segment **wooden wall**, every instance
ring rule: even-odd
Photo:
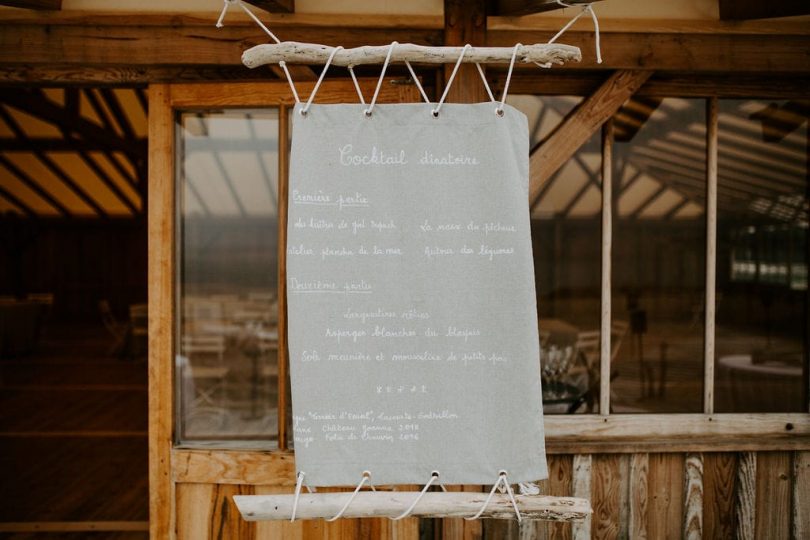
[[[801,539],[810,536],[810,452],[763,452],[655,453],[573,455],[550,455],[550,478],[542,483],[545,493],[589,497],[594,511],[589,523],[577,524],[491,520],[476,522],[448,519],[434,527],[422,527],[423,534],[433,528],[433,538],[452,539],[581,539],[646,538],[657,539],[684,538]],[[297,538],[305,540],[327,538],[344,540],[360,538],[420,539],[420,525],[413,519],[398,523],[377,519],[346,519],[331,523],[316,521],[248,523],[241,519],[231,499],[232,495],[291,492],[290,488],[240,485],[179,483],[176,488],[178,539],[250,539]]]

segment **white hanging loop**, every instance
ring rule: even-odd
[[[370,480],[371,473],[368,471],[363,471],[362,479],[340,511],[333,517],[325,520],[329,522],[335,521],[343,515],[355,498],[357,494],[365,483]],[[372,488],[373,491],[373,485]]]
[[[224,19],[228,9],[232,5],[236,4],[244,11],[248,14],[251,19],[272,39],[277,43],[281,43],[281,41],[276,37],[274,33],[270,31],[252,11],[239,0],[224,0],[224,5],[215,27],[220,28],[224,26]]]
[[[597,63],[602,64],[600,30],[598,20],[591,3],[583,4],[576,3],[570,4],[562,0],[556,0],[557,4],[564,7],[582,7],[582,10],[574,17],[554,36],[546,43],[552,44],[561,36],[583,15],[587,12],[590,14],[594,24],[595,40],[595,50],[597,59]],[[536,63],[540,67],[548,68],[552,67],[550,63],[542,64]]]
[[[423,87],[409,61],[404,61],[405,64],[411,75],[412,79],[417,87],[419,91],[426,103],[429,103],[430,101],[426,93],[425,92]]]
[[[500,471],[497,481],[496,481],[479,511],[474,515],[463,519],[468,520],[474,520],[479,518],[487,508],[496,490],[503,484],[509,496],[516,514],[518,522],[521,522],[522,518],[518,508],[514,494],[507,480],[507,471]]]
[[[279,66],[281,67],[285,74],[293,95],[296,103],[300,103],[300,99],[296,89],[293,82],[291,75],[286,65],[286,62],[282,60],[279,62]]]
[[[457,61],[445,87],[444,91],[436,108],[431,111],[432,115],[436,118],[438,118],[440,110],[448,94],[450,88],[462,61],[467,51],[471,46],[470,44],[466,44],[463,48],[458,60]]]
[[[291,516],[290,522],[294,522],[295,520],[296,514],[302,486],[304,479],[304,472],[299,470],[297,477],[293,504]]]
[[[365,109],[364,114],[368,117],[372,116],[372,111],[377,99],[389,62],[395,46],[398,45],[398,42],[394,41],[390,44],[389,49],[383,64],[382,70],[371,101],[369,107]]]
[[[356,76],[354,72],[354,66],[349,65],[347,68],[353,82],[359,98],[361,104],[365,105],[366,103],[360,87]]]
[[[323,69],[304,107],[300,110],[300,114],[305,117],[310,107],[319,88],[331,63],[336,53],[344,47],[339,46],[334,48],[329,56]]]
[[[419,494],[412,503],[403,513],[396,517],[390,518],[393,521],[401,520],[411,514],[411,513],[417,504],[428,490],[431,485],[438,479],[439,475],[439,471],[434,471],[431,473],[431,477]]]
[[[491,101],[494,103],[495,99],[487,80],[484,72],[479,63],[475,63],[475,65],[481,78],[487,93]]]
[[[498,116],[503,116],[504,112],[504,107],[507,96],[513,70],[518,50],[523,44],[517,43],[514,48],[506,78],[502,95],[502,98],[498,107],[496,107],[495,112]]]

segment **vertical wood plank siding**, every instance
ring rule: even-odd
[[[592,502],[594,513],[590,521],[581,524],[487,520],[474,523],[479,527],[466,527],[457,520],[446,520],[438,526],[436,539],[568,540],[573,538],[590,539],[745,538],[791,539],[807,538],[810,509],[810,452],[693,453],[552,455],[549,460],[549,480],[540,483],[544,493],[562,496],[587,496]],[[232,495],[291,492],[288,486],[258,486],[179,483],[176,490],[177,534],[180,539],[207,540],[244,539],[339,540],[368,539],[415,540],[419,538],[419,522],[415,518],[394,523],[384,519],[353,519],[334,522],[310,521],[247,522],[241,519],[232,502]]]

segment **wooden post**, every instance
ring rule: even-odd
[[[599,411],[600,415],[609,415],[610,403],[611,344],[611,299],[612,215],[613,210],[612,205],[612,159],[613,137],[613,119],[608,119],[603,126],[602,137],[602,249],[601,282],[600,353],[600,388]]]
[[[487,21],[485,0],[444,0],[445,27],[444,46],[482,45],[486,45],[486,27]],[[488,100],[483,84],[475,66],[470,64],[461,64],[447,96],[447,102],[475,103]],[[444,65],[444,80],[446,84],[453,69],[453,64]]]

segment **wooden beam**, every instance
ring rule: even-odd
[[[587,498],[559,497],[540,495],[516,495],[515,499],[522,518],[530,520],[543,520],[563,522],[583,522],[592,512]],[[475,515],[486,501],[488,493],[480,492],[426,492],[410,513],[413,517],[461,518]],[[344,518],[397,517],[419,496],[419,492],[361,491],[354,498],[343,514]],[[296,495],[291,494],[276,495],[235,495],[234,500],[243,518],[248,521],[279,520],[291,520]],[[330,518],[338,513],[351,495],[350,493],[305,493],[298,496],[296,518],[307,519]],[[516,513],[508,494],[495,494],[482,514],[481,518],[516,519]]]
[[[568,30],[562,40],[567,44],[579,47],[584,53],[580,63],[563,66],[558,69],[617,69],[695,72],[788,73],[807,74],[810,70],[807,53],[810,49],[810,36],[805,34],[778,33],[766,34],[684,32],[680,33],[656,33],[651,30],[644,32],[601,32],[601,46],[604,53],[602,64],[598,64],[594,55],[594,34],[592,28],[584,30]],[[509,46],[515,43],[544,43],[555,34],[556,30],[530,30],[526,29],[500,30],[489,28],[487,35],[487,46]]]
[[[481,46],[486,44],[487,34],[486,0],[444,0],[444,45],[452,47],[466,45]],[[462,64],[459,68],[446,97],[448,102],[465,103],[476,103],[489,100],[476,67],[471,64]],[[443,71],[443,86],[446,85],[454,68],[454,64],[446,64]]]
[[[210,14],[204,16],[139,14],[135,19],[129,15],[81,16],[75,14],[37,19],[0,15],[3,31],[0,35],[0,65],[18,67],[31,66],[116,68],[132,74],[144,69],[163,67],[189,73],[194,65],[206,69],[218,66],[239,66],[242,74],[248,72],[240,66],[241,53],[246,49],[267,42],[267,36],[250,20],[236,20],[219,29],[215,27]],[[266,21],[282,40],[344,46],[348,48],[395,41],[423,45],[437,45],[443,42],[442,32],[434,26],[435,17],[398,17],[316,16],[304,17],[297,15]]]
[[[62,0],[0,0],[0,6],[5,6],[37,10],[60,10],[62,6]]]
[[[18,167],[5,156],[0,153],[0,165],[6,169],[14,176],[61,214],[64,216],[70,216],[71,212],[55,197],[23,170]]]
[[[759,19],[783,17],[810,14],[810,4],[805,0],[781,0],[775,1],[753,0],[719,0],[720,20],[736,20]]]
[[[46,137],[41,137],[21,139],[16,137],[0,137],[0,151],[27,152],[72,152],[76,151],[103,152],[106,148],[92,141],[88,141],[84,139],[77,139],[69,140],[64,138]],[[145,138],[141,138],[134,141],[134,145],[138,147],[140,151],[146,152],[147,142]]]
[[[29,217],[37,217],[37,213],[24,202],[15,195],[0,184],[0,197],[4,198],[10,202],[15,206],[20,209],[23,213]]]
[[[275,13],[294,13],[295,9],[295,0],[244,0],[245,2],[268,12]]]
[[[614,115],[624,102],[632,96],[651,75],[651,71],[618,71],[609,77],[598,90],[579,105],[541,144],[530,156],[530,177],[529,196],[530,206],[537,202],[542,186],[592,135],[602,124]]]
[[[566,6],[562,5],[556,0],[498,0],[495,3],[494,12],[490,15],[503,16],[520,16],[563,9]],[[583,2],[577,2],[577,5],[586,3],[589,4],[599,0],[587,0]]]
[[[138,153],[129,142],[112,134],[107,130],[88,120],[80,117],[74,118],[62,107],[46,99],[42,99],[34,93],[6,89],[0,92],[0,101],[21,111],[27,113],[70,133],[77,133],[83,138],[112,150],[120,151],[129,154]]]

